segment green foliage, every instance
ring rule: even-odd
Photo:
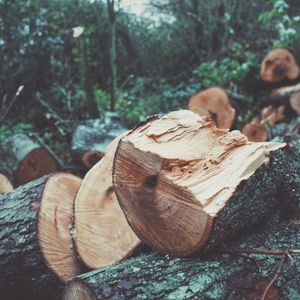
[[[164,111],[164,107],[162,107],[162,98],[160,94],[155,94],[155,89],[157,93],[157,86],[152,80],[140,77],[138,77],[133,81],[132,79],[130,87],[131,88],[121,94],[119,99],[116,105],[116,110],[125,123],[128,127],[132,127],[144,120],[147,116],[155,114]]]
[[[0,143],[1,143],[13,135],[16,134],[22,133],[27,134],[33,131],[33,126],[32,124],[24,123],[19,123],[12,127],[7,125],[1,125],[0,128]]]
[[[272,4],[272,10],[268,11],[261,14],[258,19],[262,24],[272,24],[276,31],[276,35],[273,41],[273,48],[287,48],[293,51],[297,52],[300,48],[300,12],[296,14],[290,10],[290,6],[286,0],[269,0],[270,4]]]
[[[99,112],[102,113],[109,110],[109,104],[110,98],[109,94],[105,91],[99,88],[94,88],[95,102],[96,100],[97,107]]]
[[[152,0],[157,3],[154,13],[163,14],[169,18],[157,21],[135,16],[121,9],[117,13],[117,46],[118,86],[119,90],[116,110],[127,125],[131,127],[153,114],[162,113],[181,108],[185,108],[189,97],[200,90],[212,86],[218,85],[251,98],[251,88],[255,87],[259,79],[259,69],[261,60],[268,51],[275,47],[288,47],[300,60],[300,9],[298,0],[259,0],[255,1],[243,0],[212,0],[158,1]],[[20,3],[16,0],[2,0],[0,4],[0,107],[3,112],[19,86],[23,84],[26,88],[5,120],[8,124],[20,122],[20,125],[11,127],[4,125],[0,126],[0,141],[16,132],[28,132],[32,130],[38,130],[43,139],[53,145],[55,141],[60,145],[56,148],[63,152],[65,142],[70,139],[74,127],[80,120],[99,115],[109,109],[111,75],[109,65],[109,25],[106,1],[64,0],[27,0]],[[83,34],[76,38],[72,36],[72,28],[78,26],[85,28]],[[46,102],[50,110],[39,104],[38,98]],[[123,86],[130,74],[134,74],[134,79]],[[95,114],[91,114],[91,104],[96,104]],[[251,118],[251,112],[247,112],[246,118]]]

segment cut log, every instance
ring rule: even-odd
[[[201,250],[206,251],[235,235],[241,230],[259,223],[275,209],[278,203],[277,190],[287,189],[286,202],[292,189],[300,192],[298,173],[293,171],[293,157],[286,145],[279,143],[250,143],[240,132],[217,129],[213,122],[207,117],[201,117],[189,111],[177,111],[158,119],[153,118],[138,126],[120,141],[114,158],[113,179],[115,193],[129,223],[139,238],[151,247],[163,253],[185,256]],[[291,183],[287,174],[297,178]]]
[[[269,129],[275,126],[275,124],[284,119],[285,106],[280,106],[274,109],[271,105],[263,109],[260,115],[256,116],[251,122],[247,124],[243,127],[242,132],[248,139],[249,141],[254,142],[266,142],[271,135]]]
[[[171,258],[167,256],[161,256],[153,253],[148,255],[132,258],[109,268],[100,269],[78,276],[67,284],[64,293],[63,300],[87,300],[110,299],[230,299],[242,300],[261,299],[267,285],[274,276],[280,261],[280,256],[264,255],[251,255],[251,257],[239,255],[215,255],[209,258]],[[300,224],[297,220],[272,228],[265,232],[251,235],[234,245],[234,247],[268,249],[299,249]],[[293,256],[294,264],[291,259],[285,264],[282,272],[266,297],[267,300],[292,299],[300,299],[300,272],[298,267],[300,263],[300,256]]]
[[[232,127],[235,119],[236,113],[235,109],[230,105],[230,101],[226,92],[226,91],[218,87],[212,87],[196,94],[192,96],[189,100],[188,105],[188,109],[202,116],[209,116],[216,124],[218,128],[229,129]]]
[[[91,151],[87,151],[82,154],[81,161],[86,170],[90,170],[93,166],[103,158],[105,154],[102,152],[97,151],[93,150],[89,150]]]
[[[120,119],[118,117],[115,113],[106,113],[103,118],[99,119],[95,119],[87,120],[83,123],[77,126],[74,132],[72,139],[72,144],[71,148],[74,156],[77,160],[81,162],[84,167],[89,170],[92,166],[96,164],[104,155],[108,146],[112,141],[115,138],[125,131],[127,130],[121,123]]]
[[[70,234],[75,196],[81,182],[81,178],[65,173],[58,173],[53,175],[43,177],[20,187],[9,193],[0,197],[0,283],[1,299],[31,299],[35,297],[39,299],[54,299],[64,282],[81,273],[80,266],[74,253]]]
[[[11,183],[7,177],[3,174],[0,173],[0,194],[4,194],[9,192],[13,190],[13,187]]]
[[[263,81],[270,82],[280,82],[286,79],[291,80],[296,79],[299,75],[299,67],[292,53],[288,50],[279,48],[280,49],[275,49],[269,52],[262,62],[261,67],[260,74]]]
[[[0,170],[9,176],[12,181],[17,185],[21,185],[38,178],[42,176],[53,172],[57,170],[57,166],[55,161],[51,155],[44,149],[30,139],[24,134],[17,134],[3,142],[0,147],[0,154],[1,158],[0,165]]]
[[[112,169],[113,159],[119,140],[126,132],[114,140],[108,148],[104,158],[93,167],[86,175],[78,192],[75,202],[75,210],[76,248],[79,256],[83,263],[89,268],[93,269],[115,263],[129,256],[140,243],[140,241],[130,227],[127,222],[123,212],[119,205],[112,187]]]
[[[264,126],[263,125],[251,122],[247,124],[243,127],[242,132],[248,139],[251,142],[263,142],[267,141],[268,137],[268,132]]]

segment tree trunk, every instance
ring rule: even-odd
[[[1,160],[0,163],[0,170],[9,176],[9,179],[17,185],[21,185],[49,173],[53,172],[57,170],[57,166],[55,161],[53,157],[45,150],[35,143],[24,134],[17,134],[3,142],[0,147]]]
[[[10,193],[0,197],[0,283],[1,299],[49,299],[57,298],[62,282],[66,281],[79,274],[81,270],[73,250],[71,237],[69,232],[73,214],[73,204],[81,179],[70,174],[58,173],[51,176],[45,176],[18,188]]]
[[[85,98],[87,105],[88,112],[90,117],[94,117],[95,118],[99,116],[98,110],[93,90],[91,75],[91,70],[89,69],[88,58],[88,44],[86,39],[83,35],[79,40],[81,53],[82,57],[81,56],[82,76],[82,87],[84,88],[85,94]]]
[[[116,53],[116,14],[114,6],[114,0],[107,0],[108,11],[110,28],[110,57],[111,79],[111,96],[110,109],[113,113],[115,110],[115,105],[117,94],[117,74]]]
[[[77,126],[74,132],[72,139],[72,143],[71,147],[74,157],[88,170],[100,160],[105,154],[107,147],[112,141],[115,138],[127,129],[121,124],[119,117],[113,113],[106,113],[103,118],[99,119],[94,119],[88,120],[81,124]]]
[[[5,175],[0,173],[0,194],[4,194],[9,192],[13,190],[13,187],[10,181]]]
[[[103,159],[90,170],[84,178],[76,197],[74,211],[75,216],[76,244],[76,250],[82,262],[89,268],[93,269],[103,267],[117,262],[129,256],[139,245],[140,241],[129,226],[122,210],[119,205],[112,187],[112,167],[114,155],[120,138],[126,134],[126,132],[114,140],[109,146]]]
[[[250,228],[273,214],[279,203],[278,191],[285,191],[284,202],[300,199],[299,169],[294,169],[296,157],[283,143],[250,143],[240,132],[217,129],[211,120],[188,111],[177,111],[158,119],[152,118],[134,129],[120,141],[114,158],[113,175],[113,183],[115,192],[129,224],[141,240],[157,251],[182,256],[186,256],[199,251],[207,251],[237,234],[244,228]]]
[[[280,261],[280,256],[268,255],[259,255],[215,254],[209,257],[193,258],[174,258],[153,253],[127,260],[111,267],[97,270],[78,276],[68,283],[64,292],[63,300],[130,299],[235,299],[241,300],[260,299],[267,285],[274,276]],[[250,235],[245,239],[244,237],[232,246],[236,248],[265,249],[299,249],[300,225],[298,219],[288,223],[274,226],[265,231]],[[300,272],[298,266],[300,262],[300,255],[293,255],[294,264],[291,259],[285,265],[282,273],[270,290],[266,299],[287,299],[300,299]]]

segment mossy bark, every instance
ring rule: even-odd
[[[85,122],[81,124],[76,127],[73,134],[72,139],[71,149],[74,156],[77,160],[81,161],[82,157],[86,152],[91,151],[97,151],[104,154],[108,145],[109,145],[112,140],[126,130],[121,123],[119,118],[116,114],[112,113],[106,113],[102,118],[86,120]]]
[[[269,255],[251,255],[215,254],[210,257],[192,258],[174,258],[167,256],[160,256],[154,252],[150,254],[130,259],[113,266],[97,270],[78,276],[66,285],[64,296],[64,300],[77,300],[76,291],[77,286],[84,286],[89,297],[79,299],[206,299],[236,299],[241,300],[261,298],[266,286],[275,274],[281,257]],[[246,239],[242,237],[240,242],[233,243],[231,247],[270,249],[300,249],[300,223],[298,219],[283,224],[274,226],[262,232],[249,235]],[[293,255],[293,263],[290,259],[285,265],[283,272],[271,290],[268,299],[300,299],[300,272],[298,267],[300,263],[300,256]]]
[[[0,196],[0,294],[0,298],[8,300],[13,299],[56,299],[59,289],[62,285],[57,277],[50,271],[46,265],[38,244],[37,237],[38,226],[37,221],[37,216],[44,187],[49,176],[45,176],[34,181],[22,186],[8,194]]]

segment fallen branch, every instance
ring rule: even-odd
[[[16,93],[9,104],[7,108],[4,112],[1,118],[0,119],[0,125],[3,122],[11,108],[17,99],[19,95],[20,95],[24,88],[24,87],[22,84],[18,89]]]
[[[278,278],[282,272],[284,265],[287,260],[289,256],[289,252],[287,251],[285,251],[283,255],[280,263],[275,275],[270,282],[266,288],[262,296],[261,300],[263,300],[267,299],[267,296],[271,288]]]
[[[284,255],[287,251],[289,254],[293,254],[300,255],[300,250],[288,249],[290,250],[274,250],[256,249],[232,249],[227,253],[242,254],[253,254],[272,255]]]

